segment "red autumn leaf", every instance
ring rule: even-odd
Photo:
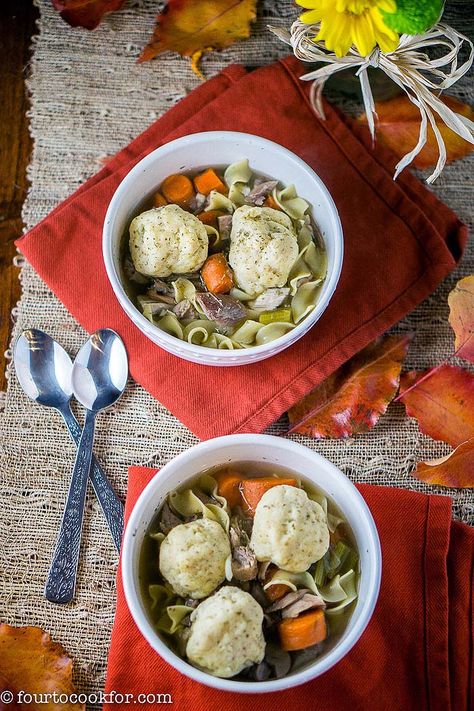
[[[291,427],[288,432],[295,432],[315,438],[341,438],[350,436],[373,428],[397,392],[402,364],[411,340],[411,335],[404,336],[395,335],[376,340],[342,366],[292,408],[288,412]]]
[[[378,115],[377,126],[377,137],[386,145],[400,158],[412,150],[418,141],[420,125],[420,115],[416,106],[410,101],[406,95],[401,95],[383,102],[376,102],[375,109]],[[448,162],[464,157],[474,150],[474,146],[451,130],[439,119],[437,124],[446,146]],[[422,150],[414,159],[413,165],[419,168],[428,168],[436,165],[438,158],[438,148],[433,130],[429,126],[427,142]],[[453,111],[473,120],[474,112],[471,107],[450,96],[443,96],[442,101]],[[366,113],[358,118],[362,123],[367,124]]]
[[[454,331],[456,338],[455,342],[456,354],[474,364],[474,274],[460,280],[449,295],[448,302],[450,309],[449,321]]]
[[[445,457],[427,462],[422,462],[418,463],[414,476],[428,484],[456,488],[467,488],[474,487],[474,437],[458,446],[455,450]]]
[[[198,64],[203,52],[224,48],[241,39],[248,38],[250,34],[250,25],[256,18],[256,0],[168,0],[164,9],[157,19],[157,24],[152,39],[144,49],[139,59],[140,62],[147,61],[166,51],[174,51],[184,56],[191,57],[192,69],[200,75]]]
[[[435,439],[444,441],[454,447],[469,439],[474,437],[474,375],[459,367],[448,365],[442,365],[426,377],[428,372],[421,372],[411,371],[402,375],[400,387],[401,392],[399,399],[405,404],[408,415],[417,419],[421,431]],[[416,382],[420,383],[413,387]]]
[[[79,26],[91,30],[97,27],[103,18],[104,14],[115,11],[121,8],[126,0],[52,0],[53,6],[60,14],[63,20],[73,27]]]
[[[20,690],[29,694],[54,694],[70,696],[76,691],[72,682],[72,660],[68,657],[60,644],[53,642],[48,634],[38,627],[13,627],[6,624],[0,624],[0,692],[10,691],[20,708],[27,708],[16,696]],[[40,708],[46,711],[83,711],[86,705],[79,703],[54,703],[54,697],[40,705],[33,704],[30,708]],[[14,704],[5,707],[14,709]]]

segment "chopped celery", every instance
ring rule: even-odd
[[[314,578],[315,582],[318,587],[323,586],[327,581],[332,579],[336,574],[340,574],[347,560],[354,561],[354,556],[357,563],[357,556],[349,546],[344,541],[340,540],[335,545],[330,547],[324,556],[316,564],[314,572]]]
[[[327,574],[330,579],[334,577],[340,570],[351,550],[347,544],[343,541],[339,540],[334,547],[335,548],[329,550],[329,558],[327,566]]]
[[[358,565],[359,557],[356,551],[350,548],[347,555],[341,565],[339,573],[343,574],[347,572],[352,569],[356,571],[358,570]]]
[[[316,564],[314,572],[314,578],[317,588],[321,587],[324,583],[326,578],[325,561],[324,556]]]
[[[279,322],[291,322],[291,308],[280,308],[275,310],[261,313],[259,317],[259,322],[265,325],[267,324]]]

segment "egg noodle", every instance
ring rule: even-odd
[[[141,212],[130,224],[130,244],[131,256],[139,279],[143,277],[145,293],[136,294],[134,301],[145,317],[166,333],[194,345],[217,349],[241,349],[266,344],[286,334],[309,315],[315,307],[326,275],[327,264],[324,244],[312,219],[308,202],[297,195],[294,185],[279,188],[278,181],[270,181],[253,175],[246,158],[227,166],[222,177],[226,192],[211,190],[203,204],[197,201],[196,216],[176,205],[166,205]],[[237,314],[228,324],[215,319],[202,299],[203,282],[199,280],[199,272],[209,251],[213,254],[228,254],[228,262],[233,271],[234,283],[225,300],[215,296],[216,308],[221,315],[233,302]],[[204,213],[227,215],[233,224],[228,235],[210,224],[201,224]],[[159,276],[169,285],[172,303],[160,303],[160,295],[150,294],[150,279]],[[259,186],[273,186],[266,201],[272,206],[250,203]]]
[[[254,629],[252,653],[257,661],[258,651],[263,643],[262,630],[263,616],[272,613],[278,615],[270,601],[278,599],[272,592],[283,588],[297,599],[307,595],[323,610],[330,629],[336,634],[346,623],[358,594],[359,559],[345,522],[323,494],[302,484],[299,479],[281,480],[294,482],[293,486],[277,485],[281,478],[274,473],[275,484],[266,494],[264,507],[256,510],[253,519],[246,519],[253,532],[245,535],[238,527],[245,524],[246,515],[240,507],[230,506],[228,501],[220,492],[218,479],[207,473],[196,478],[192,486],[170,492],[165,503],[170,519],[163,519],[163,508],[151,526],[147,537],[153,547],[147,549],[147,558],[155,571],[158,557],[163,575],[159,581],[152,571],[152,581],[143,588],[148,613],[156,629],[180,656],[189,657],[190,650],[189,641],[193,633],[191,648],[195,653],[195,661],[200,659],[198,650],[207,648],[197,633],[199,625],[209,628],[208,615],[211,620],[240,608],[240,615],[248,615],[247,625]],[[275,538],[265,539],[266,531],[271,528],[264,514],[278,530],[293,530],[298,550],[288,550],[288,555],[295,572],[273,566],[272,576],[268,576],[269,562],[261,562],[255,570],[255,583],[243,582],[234,576],[233,562],[235,530],[240,530],[240,545],[252,547],[259,561],[269,561],[268,556],[259,557],[258,538],[261,551],[266,539],[277,549],[269,552],[272,560],[285,551],[283,539],[279,545]],[[191,567],[190,558],[180,558],[182,551],[189,551],[188,545],[173,544],[174,560],[165,567],[159,549],[176,530],[184,532],[201,521],[206,521],[219,528],[232,542],[232,554],[219,563],[215,555],[216,532],[210,534],[209,544],[200,543],[198,538],[192,537],[193,556],[198,545],[210,545],[203,553],[205,563],[198,569]],[[173,584],[186,571],[189,588],[197,589],[209,580],[204,568],[211,559],[221,571],[218,581],[214,580],[212,590],[193,595],[178,593]],[[216,663],[221,672],[206,671],[223,676],[233,676],[239,671],[230,652],[223,673],[222,661]],[[260,596],[251,597],[253,583],[261,588]],[[309,544],[302,547],[302,535]],[[324,543],[323,528],[327,537]],[[239,616],[238,624],[244,624]]]

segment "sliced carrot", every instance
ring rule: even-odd
[[[192,181],[186,175],[180,174],[174,174],[167,177],[160,186],[160,190],[168,202],[176,204],[182,207],[186,207],[194,196],[195,195]]]
[[[216,294],[227,293],[230,291],[234,284],[232,272],[223,253],[221,252],[210,255],[202,267],[201,274],[203,280],[209,292]]]
[[[152,200],[154,207],[161,207],[167,204],[168,204],[166,199],[164,197],[160,192],[158,192],[153,196],[153,200]]]
[[[241,504],[241,499],[240,486],[242,479],[242,475],[236,472],[230,470],[226,470],[223,472],[219,473],[216,477],[218,484],[218,494],[226,499],[231,509]]]
[[[264,206],[272,208],[278,210],[282,211],[280,207],[277,203],[272,196],[273,195],[268,195],[264,202]]]
[[[223,193],[227,193],[227,187],[217,174],[211,167],[194,178],[194,184],[196,191],[206,196],[213,190]]]
[[[261,477],[257,478],[249,478],[243,480],[241,488],[243,498],[247,508],[247,512],[253,515],[255,512],[257,505],[264,494],[270,489],[276,486],[282,485],[297,486],[297,482],[294,478],[270,477]]]
[[[282,584],[275,584],[265,589],[265,593],[268,599],[273,602],[278,600],[285,596],[290,590],[289,586]],[[269,567],[265,576],[264,585],[270,582],[271,580],[278,571],[278,569],[274,566]]]
[[[209,225],[216,228],[217,226],[217,218],[225,214],[223,211],[217,210],[211,210],[207,211],[203,211],[197,215],[198,219],[205,225]]]
[[[288,618],[281,621],[278,625],[278,631],[280,639],[281,648],[285,651],[294,651],[304,649],[319,643],[323,641],[327,635],[327,629],[324,611],[321,609],[315,609],[304,613],[295,618]]]

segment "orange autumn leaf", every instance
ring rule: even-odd
[[[315,438],[341,438],[350,436],[373,428],[397,392],[402,364],[411,340],[411,335],[405,336],[393,335],[375,341],[358,353],[292,408],[288,412],[291,427],[288,432],[295,432]]]
[[[400,158],[412,150],[418,141],[420,125],[420,114],[418,108],[410,101],[406,95],[400,95],[386,101],[376,102],[375,109],[378,116],[377,125],[377,137],[386,145]],[[464,157],[474,150],[474,146],[447,127],[442,121],[438,119],[437,124],[446,146],[448,162]],[[427,142],[422,150],[414,159],[413,165],[419,168],[428,168],[436,165],[438,158],[438,148],[433,130],[429,126]],[[474,112],[471,107],[450,96],[445,96],[441,99],[450,109],[474,121]],[[359,121],[367,125],[366,113],[359,117]]]
[[[54,8],[58,11],[63,20],[73,27],[79,26],[91,30],[98,26],[102,19],[104,14],[115,11],[121,8],[126,0],[52,0]]]
[[[474,364],[474,275],[470,275],[460,280],[449,295],[448,302],[450,309],[449,321],[454,331],[456,338],[455,342],[456,354]]]
[[[18,704],[18,708],[26,708],[26,704],[22,705],[16,696],[19,691],[30,694],[56,694],[69,696],[76,692],[72,680],[72,660],[68,657],[60,644],[53,642],[48,634],[38,627],[13,627],[6,624],[0,624],[0,691],[13,693],[13,698]],[[40,706],[34,705],[30,708],[40,708],[45,711],[83,711],[86,705],[78,703],[55,703],[53,698]],[[6,708],[14,708],[10,703]]]
[[[417,418],[421,432],[435,439],[444,441],[455,447],[467,440],[474,437],[474,375],[459,367],[450,365],[442,365],[426,377],[427,373],[412,371],[402,374],[400,387],[401,393],[399,398],[405,405],[408,416]]]
[[[427,484],[443,486],[453,488],[467,488],[474,487],[474,437],[458,446],[455,450],[445,457],[431,461],[418,463],[414,476]]]
[[[200,58],[204,52],[227,47],[237,40],[248,38],[250,34],[250,25],[256,18],[256,0],[169,0],[157,20],[157,24],[152,39],[144,49],[139,58],[139,62],[147,61],[166,51],[176,51],[182,56],[191,57],[192,68],[201,77],[198,65]]]

